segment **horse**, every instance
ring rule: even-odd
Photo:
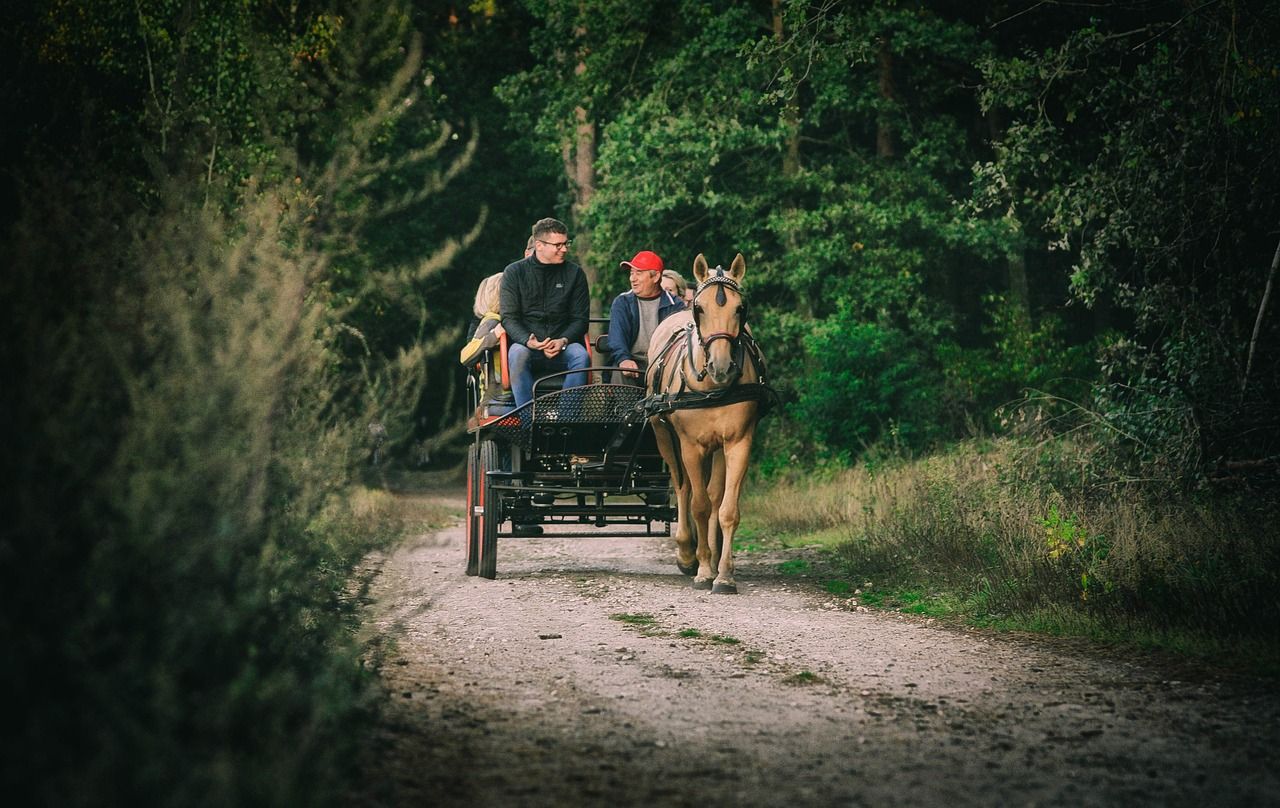
[[[739,252],[727,272],[719,266],[711,270],[703,254],[697,255],[692,269],[697,285],[690,311],[677,312],[661,322],[650,340],[646,385],[650,394],[645,402],[658,447],[670,471],[677,504],[677,566],[684,574],[693,576],[693,588],[720,594],[737,594],[731,545],[739,520],[739,502],[757,422],[764,412],[772,394],[766,385],[764,360],[746,325],[747,307],[741,288],[746,262]]]

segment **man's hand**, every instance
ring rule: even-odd
[[[639,377],[639,367],[637,362],[631,359],[627,359],[619,363],[619,367],[623,368],[623,374],[630,377]]]
[[[542,350],[552,341],[548,339],[541,339],[536,336],[531,334],[525,344],[531,350]]]
[[[563,337],[558,339],[549,339],[544,342],[543,351],[544,355],[550,360],[560,354],[567,346],[568,340]]]

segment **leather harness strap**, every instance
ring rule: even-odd
[[[652,417],[666,429],[677,456],[675,472],[678,485],[683,485],[684,472],[680,458],[680,444],[674,427],[665,416],[674,410],[711,408],[750,401],[758,402],[757,419],[766,416],[779,401],[777,393],[767,382],[767,370],[765,360],[755,339],[746,328],[745,313],[737,335],[721,331],[703,339],[698,328],[698,317],[695,309],[693,321],[672,333],[658,355],[650,358],[651,382],[648,395],[639,401],[626,419],[627,424],[643,423],[642,429],[651,424]],[[705,360],[701,370],[695,369],[694,350],[695,337],[700,342],[705,357],[708,346],[717,339],[729,340],[732,346],[731,368],[738,369],[733,381],[726,387],[706,392],[689,390],[687,373],[692,373],[697,381],[703,380],[708,372]],[[698,288],[694,297],[710,286],[716,285],[719,305],[725,305],[724,286],[742,294],[738,283],[718,266],[715,273],[708,276]],[[680,374],[679,388],[673,392],[662,392],[666,384],[664,377],[678,370]],[[758,381],[747,383],[740,382],[745,360],[750,361]],[[684,357],[679,357],[681,341],[684,343]]]

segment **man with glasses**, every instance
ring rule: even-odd
[[[667,291],[661,285],[665,263],[656,253],[646,250],[638,252],[630,261],[622,261],[620,267],[628,269],[631,290],[617,296],[611,306],[608,341],[613,364],[623,368],[622,383],[641,385],[647,368],[649,341],[658,324],[672,314],[685,309],[684,301]]]
[[[533,254],[504,268],[500,301],[502,324],[509,338],[508,364],[516,406],[520,407],[532,399],[534,374],[569,370],[578,371],[565,377],[563,388],[585,385],[590,360],[583,342],[589,324],[589,293],[585,274],[577,264],[565,260],[571,243],[566,226],[555,218],[543,218],[532,226]]]

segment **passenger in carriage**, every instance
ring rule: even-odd
[[[643,385],[643,377],[648,364],[648,343],[658,324],[669,316],[686,308],[684,300],[661,287],[665,263],[655,252],[639,251],[630,261],[622,261],[620,266],[628,269],[631,290],[617,296],[611,306],[608,342],[613,364],[623,368],[622,379],[624,383]]]
[[[663,270],[661,285],[663,289],[684,302],[687,309],[692,305],[693,290],[679,273],[674,270]]]
[[[565,260],[571,243],[564,223],[552,218],[544,218],[534,224],[532,229],[533,253],[504,268],[500,301],[501,322],[509,338],[508,368],[517,407],[531,401],[535,372],[577,371],[565,377],[563,388],[585,385],[590,359],[583,341],[589,322],[589,296],[585,274],[577,264]]]
[[[474,319],[472,339],[460,350],[460,363],[469,368],[482,360],[486,350],[492,351],[489,361],[479,374],[479,405],[472,419],[477,422],[491,415],[500,414],[512,408],[514,402],[502,386],[500,358],[495,350],[503,333],[499,312],[500,291],[503,274],[499,272],[485,278],[478,287],[473,306]],[[469,427],[474,424],[469,419]]]

